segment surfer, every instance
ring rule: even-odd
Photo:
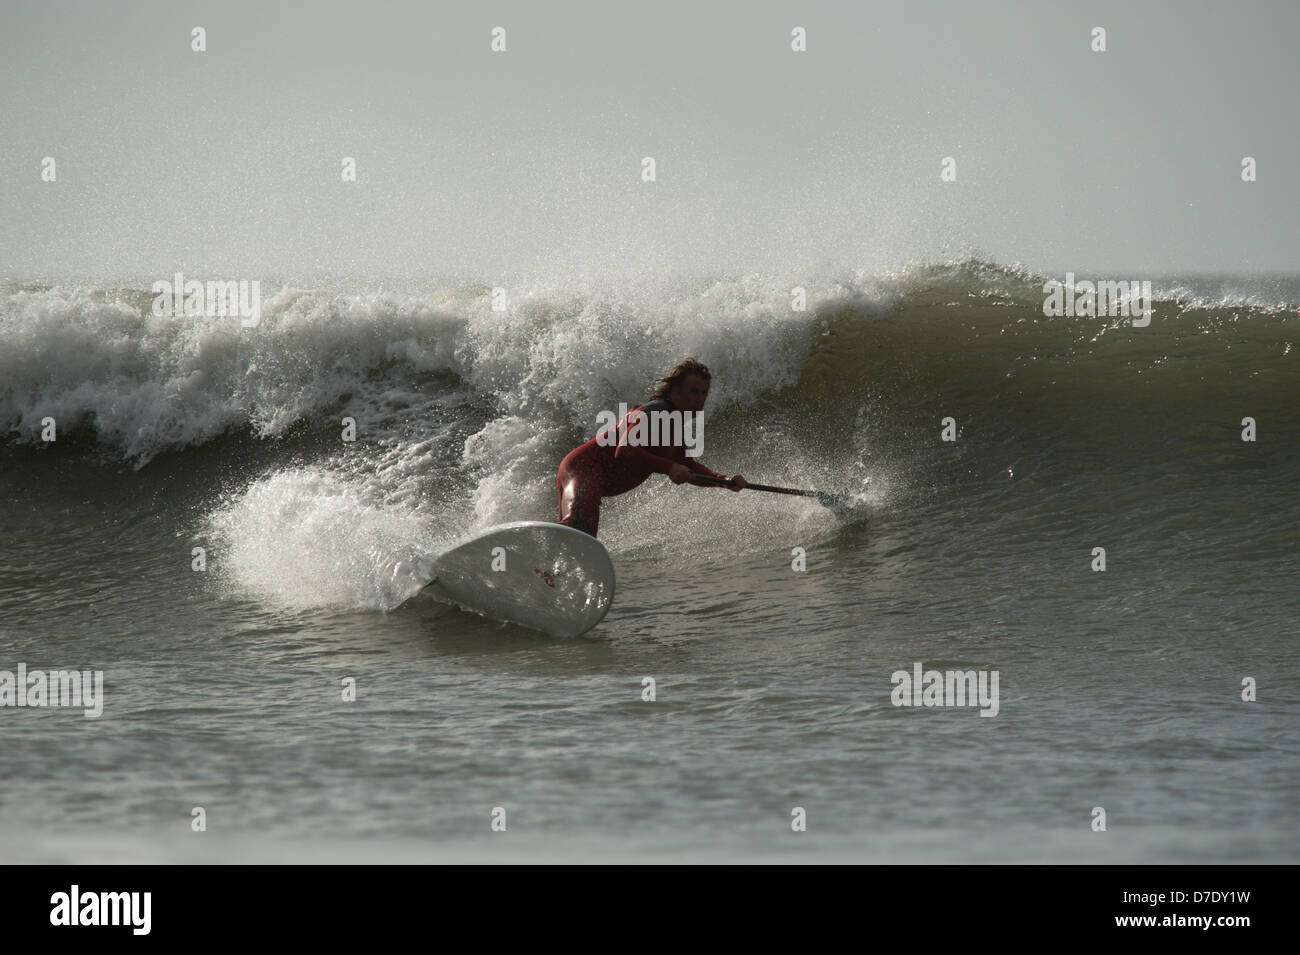
[[[647,445],[629,437],[646,431],[643,426],[638,429],[638,419],[658,413],[680,412],[682,417],[701,412],[707,399],[711,378],[708,368],[692,356],[682,361],[661,379],[649,403],[629,409],[623,419],[572,451],[563,459],[557,474],[557,488],[559,496],[559,523],[596,536],[602,498],[621,494],[638,486],[654,473],[666,474],[674,484],[691,483],[697,486],[715,487],[726,486],[736,492],[747,486],[744,477],[738,474],[728,478],[711,470],[692,457],[687,457],[682,428],[675,434],[675,440]],[[730,480],[728,486],[694,481],[695,474]]]

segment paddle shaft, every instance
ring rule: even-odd
[[[744,489],[810,497],[818,497],[823,492],[788,488],[760,484],[748,483]],[[694,479],[708,482],[730,486],[732,482],[728,479],[722,478],[715,478],[704,475],[694,475]]]

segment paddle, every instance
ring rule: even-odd
[[[852,504],[845,500],[825,492],[779,487],[760,484],[748,483],[745,489],[816,498],[820,504],[838,512],[846,512],[852,509]],[[728,479],[695,474],[693,480],[728,486],[733,483]]]

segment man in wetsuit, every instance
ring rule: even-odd
[[[746,487],[745,479],[739,474],[731,476],[729,486],[696,482],[692,475],[726,478],[686,455],[682,443],[642,446],[637,440],[629,441],[629,433],[637,424],[637,418],[651,413],[680,411],[683,415],[701,412],[707,399],[711,377],[708,368],[694,358],[686,358],[662,379],[650,402],[632,409],[615,425],[613,435],[607,429],[571,452],[563,459],[556,477],[559,496],[559,522],[596,536],[601,498],[621,494],[641,484],[653,473],[665,473],[674,484],[690,483],[708,487],[726,486],[736,492]]]

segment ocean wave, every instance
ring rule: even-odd
[[[1192,391],[1225,397],[1247,381],[1293,380],[1295,315],[1273,286],[1252,291],[1245,282],[1157,283],[1151,325],[1139,329],[1128,318],[1045,317],[1044,277],[1015,266],[968,261],[911,267],[886,275],[840,274],[804,281],[804,309],[793,308],[798,277],[754,276],[681,280],[631,288],[537,282],[508,290],[496,310],[489,286],[461,285],[414,294],[341,292],[280,287],[264,298],[259,326],[244,329],[237,318],[155,317],[151,291],[0,286],[0,418],[9,445],[42,445],[43,421],[54,418],[58,437],[87,440],[136,466],[231,435],[274,440],[299,429],[332,433],[350,416],[361,440],[390,445],[421,441],[430,431],[478,434],[493,421],[518,418],[568,439],[592,431],[598,411],[643,399],[657,377],[688,353],[704,360],[715,373],[709,411],[743,429],[757,428],[761,414],[785,416],[831,441],[870,418],[897,430],[910,409],[930,414],[948,406],[971,417],[1037,415],[1027,402],[1044,402],[1073,422],[1138,394],[1145,407],[1172,410]],[[480,442],[464,457],[469,466],[515,466],[509,459],[485,459]]]

